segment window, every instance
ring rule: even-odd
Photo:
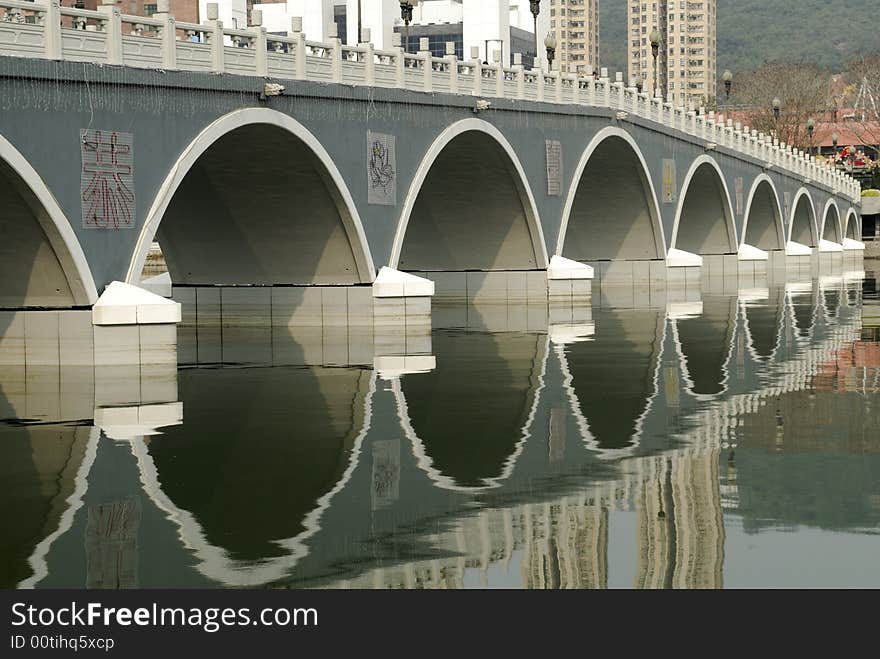
[[[158,5],[155,3],[151,4],[144,4],[144,13],[147,17],[157,13]]]

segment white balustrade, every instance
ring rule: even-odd
[[[157,13],[151,17],[124,15],[111,0],[105,0],[95,11],[61,6],[59,0],[0,0],[0,55],[88,62],[144,68],[176,69],[405,89],[424,92],[443,92],[610,108],[650,120],[708,143],[753,157],[804,179],[838,190],[858,202],[861,188],[853,178],[810,156],[722,116],[672,105],[626,85],[619,72],[612,83],[605,68],[598,79],[539,69],[525,70],[520,56],[514,55],[512,67],[504,67],[496,50],[492,65],[483,65],[473,48],[469,59],[458,60],[452,43],[447,44],[445,57],[432,57],[426,39],[421,40],[419,54],[404,53],[397,36],[390,50],[375,50],[365,30],[363,43],[344,47],[331,24],[326,42],[308,41],[302,30],[302,18],[293,18],[287,35],[266,34],[259,8],[252,11],[250,25],[245,29],[229,29],[218,20],[217,5],[209,2],[206,22],[202,25],[177,22],[168,10],[169,0],[157,0]]]

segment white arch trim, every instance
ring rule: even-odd
[[[369,246],[357,208],[344,179],[327,151],[313,134],[301,124],[286,114],[267,108],[247,108],[234,111],[221,117],[205,128],[182,152],[161,186],[149,211],[137,242],[126,277],[126,283],[140,285],[140,277],[151,245],[154,240],[163,217],[176,191],[192,167],[206,150],[228,133],[244,126],[262,124],[273,125],[297,137],[315,154],[328,173],[341,199],[340,215],[355,258],[359,276],[363,283],[372,283],[377,275]]]
[[[817,247],[821,238],[819,233],[819,229],[814,200],[809,190],[805,187],[801,187],[794,196],[792,203],[788,220],[788,225],[787,242],[792,240],[793,225],[797,212],[801,197],[806,196],[809,201],[810,216],[812,224],[811,229]]]
[[[761,173],[754,181],[748,196],[740,239],[738,244],[741,246],[746,244],[747,232],[752,206],[756,192],[761,183],[765,182],[769,184],[772,190],[775,203],[777,236],[779,240],[780,245],[779,249],[785,249],[786,237],[784,222],[784,214],[777,189],[771,177],[765,173]]]
[[[535,391],[529,413],[513,451],[506,459],[498,476],[482,478],[483,484],[478,486],[463,486],[456,483],[455,479],[438,471],[423,442],[413,427],[409,415],[407,402],[398,376],[391,379],[391,389],[395,400],[400,426],[411,446],[412,452],[418,466],[437,487],[454,492],[473,493],[499,488],[511,475],[528,439],[532,436],[532,427],[545,383],[547,363],[550,348],[549,333],[544,341],[544,353],[541,362],[541,369],[538,379],[538,386]]]
[[[22,154],[8,141],[0,135],[0,160],[4,160],[24,182],[43,209],[49,220],[41,213],[37,212],[37,218],[62,268],[73,296],[75,305],[92,305],[99,299],[92,274],[82,248],[70,223],[46,184]]]
[[[728,186],[719,164],[711,157],[704,154],[695,159],[684,179],[679,196],[673,227],[670,249],[676,248],[676,244],[680,221],[690,184],[698,169],[705,164],[709,164],[715,171],[721,183],[724,194],[723,203],[727,224],[729,238],[731,241],[730,248],[735,252],[739,242],[734,219],[734,215]]]
[[[641,165],[641,170],[640,174],[647,183],[649,190],[649,201],[651,218],[655,231],[655,241],[657,245],[658,258],[666,259],[666,245],[665,234],[659,211],[660,207],[655,187],[644,156],[635,139],[626,131],[614,126],[601,129],[590,142],[584,151],[575,170],[563,210],[562,220],[557,241],[555,254],[562,255],[572,208],[585,170],[594,152],[605,140],[614,137],[624,140],[631,148],[637,157]]]
[[[410,218],[421,189],[434,163],[447,144],[461,134],[474,131],[483,133],[491,137],[505,152],[517,173],[519,179],[515,182],[520,193],[538,267],[546,270],[549,262],[542,225],[535,200],[520,160],[510,143],[495,126],[483,120],[472,118],[468,118],[455,123],[442,132],[429,147],[419,166],[411,183],[402,209],[393,241],[389,263],[389,267],[397,269]]]
[[[828,217],[829,211],[832,206],[835,210],[839,237],[842,243],[843,235],[841,225],[841,215],[839,207],[835,198],[831,197],[826,203],[823,210],[823,214],[821,228],[819,235],[820,240],[824,239],[825,228]]]

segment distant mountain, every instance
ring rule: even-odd
[[[779,60],[812,62],[836,72],[841,71],[854,54],[880,51],[880,31],[877,20],[878,0],[718,0],[718,72],[728,68],[735,72],[753,69],[766,61]],[[600,63],[613,71],[626,71],[626,10],[629,0],[600,0]]]

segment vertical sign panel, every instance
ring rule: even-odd
[[[545,140],[547,186],[547,192],[548,196],[561,196],[563,187],[563,169],[562,146],[560,141],[556,140]]]
[[[395,136],[367,131],[367,165],[368,187],[368,204],[396,206],[396,181],[397,177]]]
[[[82,227],[88,229],[120,229],[135,228],[135,198],[133,182],[133,135],[129,133],[89,129],[80,129],[81,157],[81,193]]]
[[[677,198],[677,179],[676,164],[674,159],[663,159],[663,176],[662,203],[675,203]]]

